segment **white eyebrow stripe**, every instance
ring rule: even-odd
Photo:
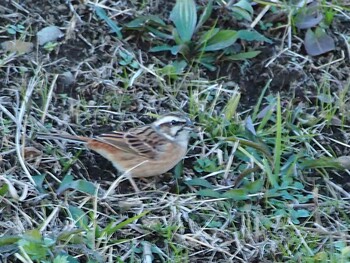
[[[182,123],[185,123],[185,120],[181,118],[174,116],[166,116],[162,118],[161,118],[154,122],[154,125],[157,126],[158,126],[164,123],[169,123],[174,120]]]

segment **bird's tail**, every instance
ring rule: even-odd
[[[77,136],[66,134],[50,134],[38,133],[37,136],[38,139],[44,139],[53,140],[51,139],[66,140],[72,142],[81,143],[85,143],[89,141],[90,139],[91,138],[81,136]]]

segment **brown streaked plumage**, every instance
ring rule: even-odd
[[[44,139],[62,139],[77,142],[85,143],[88,148],[98,153],[110,161],[119,171],[127,173],[129,180],[137,191],[136,185],[131,178],[139,178],[159,175],[166,172],[175,166],[186,154],[189,138],[190,131],[193,130],[193,124],[188,118],[178,114],[170,114],[162,117],[151,124],[138,127],[129,130],[125,132],[118,131],[107,133],[91,138],[79,136],[56,134],[42,134],[37,137]]]

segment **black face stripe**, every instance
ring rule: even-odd
[[[160,126],[170,127],[175,126],[182,126],[186,125],[186,122],[182,121],[178,121],[174,120],[173,121],[165,123],[160,124]]]
[[[178,134],[184,130],[183,127],[177,131],[175,135],[175,137],[178,135],[180,135]]]

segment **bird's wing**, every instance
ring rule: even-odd
[[[164,147],[163,147],[167,142],[164,138],[156,133],[151,126],[144,126],[129,130],[128,132],[117,132],[102,134],[96,137],[96,139],[107,143],[112,146],[124,151],[137,155],[140,155],[150,159],[156,159]]]

